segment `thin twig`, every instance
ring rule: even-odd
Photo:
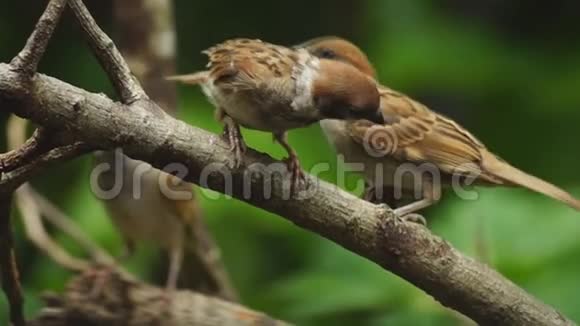
[[[10,213],[12,193],[1,191],[0,194],[0,272],[2,287],[9,303],[10,311],[10,320],[14,326],[25,326],[25,321],[23,311],[23,296],[19,278],[19,274],[14,249],[13,233]]]
[[[15,147],[9,143],[8,147],[13,149],[6,153],[1,154],[4,161],[3,172],[10,171],[20,166],[27,164],[43,152],[47,150],[45,144],[41,144],[47,139],[40,136],[41,132],[38,128],[29,139]],[[23,124],[22,128],[25,128],[26,120],[17,117],[13,115],[8,120],[13,119],[16,123],[7,123],[7,133],[11,135],[10,125],[19,128],[21,127],[17,124]]]
[[[96,243],[87,234],[63,212],[60,209],[31,187],[28,187],[29,196],[35,200],[42,214],[50,223],[54,225],[60,230],[70,237],[92,257],[92,260],[101,265],[114,265],[116,262],[114,258],[105,251]]]
[[[83,142],[76,142],[72,144],[59,146],[48,151],[31,158],[33,156],[21,151],[22,157],[15,156],[10,154],[11,157],[20,162],[25,160],[21,158],[26,156],[27,163],[20,165],[16,164],[13,162],[7,162],[7,166],[14,166],[15,168],[10,171],[0,171],[0,188],[13,190],[17,188],[43,169],[58,162],[62,162],[74,158],[91,151],[92,147]],[[0,160],[4,160],[6,154],[0,154]]]
[[[40,61],[46,49],[55,28],[66,5],[67,0],[51,0],[38,22],[34,30],[20,53],[12,60],[11,65],[16,69],[22,72],[26,78],[30,79],[36,72]]]
[[[42,217],[41,210],[31,193],[31,187],[27,184],[23,184],[16,192],[16,204],[21,216],[27,238],[39,249],[60,266],[71,271],[82,271],[91,266],[89,261],[77,258],[72,256],[52,239],[47,233],[42,223]]]
[[[103,32],[81,0],[69,0],[69,5],[72,9],[77,19],[77,21],[83,30],[89,44],[100,63],[107,73],[110,79],[121,99],[126,104],[130,104],[136,101],[149,99],[148,97],[120,53],[117,49],[113,41]]]
[[[27,238],[31,240],[34,245],[50,257],[59,265],[67,269],[75,271],[80,271],[89,266],[89,262],[72,257],[68,252],[59,246],[47,233],[42,223],[42,215],[37,203],[32,194],[32,189],[28,183],[25,183],[16,190],[15,197],[16,204],[21,216]],[[41,132],[37,129],[31,138],[26,141],[26,129],[27,121],[13,115],[8,120],[6,131],[6,136],[8,147],[12,151],[8,153],[20,153],[12,157],[14,167],[20,164],[25,164],[34,161],[34,155],[39,155],[42,147],[38,144],[45,142]]]
[[[45,167],[55,163],[75,157],[90,151],[91,147],[83,142],[77,141],[70,143],[58,144],[61,138],[66,138],[64,135],[53,132],[52,133],[41,127],[35,131],[29,139],[25,141],[26,137],[26,120],[20,118],[12,114],[7,124],[7,140],[9,152],[0,154],[0,161],[4,162],[0,169],[0,188],[14,190],[29,179],[32,175]]]
[[[16,203],[21,215],[27,237],[41,250],[54,260],[59,265],[71,270],[80,271],[90,266],[90,262],[72,256],[55,242],[47,233],[42,222],[43,214],[50,221],[82,245],[97,258],[97,262],[110,262],[102,253],[96,250],[87,236],[83,238],[81,230],[65,217],[61,216],[60,212],[30,186],[26,182],[16,192]],[[13,115],[8,120],[6,127],[6,139],[11,153],[22,153],[12,157],[16,165],[28,163],[35,160],[34,155],[40,155],[39,144],[48,142],[45,137],[50,137],[45,133],[41,132],[37,129],[32,137],[25,141],[27,120],[21,119]],[[21,159],[28,156],[28,160]]]

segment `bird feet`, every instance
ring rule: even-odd
[[[418,224],[427,227],[427,220],[422,215],[415,213],[408,213],[400,214],[400,212],[398,212],[398,209],[393,209],[395,210],[392,210],[395,216],[394,216],[398,221],[407,222]],[[389,205],[385,203],[382,203],[377,206],[386,211],[386,210],[390,210],[392,209]]]
[[[230,146],[230,150],[234,155],[234,168],[239,168],[242,162],[242,156],[246,151],[247,147],[243,139],[242,135],[238,126],[230,124],[225,124],[224,129],[223,136]]]
[[[305,175],[300,165],[299,158],[295,155],[290,155],[290,157],[286,158],[284,161],[286,164],[291,176],[290,193],[292,195],[296,194],[299,190],[303,189],[305,185],[306,179]]]
[[[423,226],[427,227],[427,220],[422,215],[414,213],[411,213],[400,217],[400,219],[404,221],[405,222],[409,222],[419,224]]]

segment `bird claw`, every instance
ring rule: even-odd
[[[290,171],[291,177],[290,194],[293,195],[297,193],[300,190],[304,188],[306,182],[306,178],[304,173],[300,165],[299,159],[295,156],[291,156],[285,159],[285,160],[289,173]]]
[[[229,150],[234,154],[234,168],[239,168],[241,164],[243,159],[243,155],[246,151],[247,147],[239,130],[239,129],[233,126],[226,125],[224,129],[223,136],[230,146]]]
[[[422,225],[423,226],[427,227],[427,220],[422,215],[414,213],[411,213],[400,217],[401,220],[405,222],[410,222]]]

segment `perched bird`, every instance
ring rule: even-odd
[[[207,253],[207,239],[201,237],[199,233],[201,210],[192,190],[192,185],[174,176],[154,168],[147,163],[129,158],[121,153],[106,151],[95,151],[95,170],[96,182],[93,186],[93,193],[102,200],[113,223],[120,232],[126,246],[125,258],[133,253],[137,243],[150,242],[168,251],[169,264],[166,288],[170,291],[175,289],[179,280],[187,282],[183,286],[189,287],[192,282],[188,279],[179,277],[181,269],[195,270],[200,278],[199,283],[195,285],[197,290],[202,290],[235,301],[236,295],[227,276],[222,274],[222,268],[215,268],[220,262],[215,252]]]
[[[224,124],[224,133],[235,155],[236,167],[240,164],[242,154],[246,147],[240,132],[239,125],[252,129],[271,132],[288,153],[287,166],[292,175],[292,187],[304,177],[296,153],[288,143],[286,138],[287,130],[306,126],[325,118],[342,119],[364,119],[374,120],[378,118],[379,97],[374,80],[348,64],[332,60],[320,59],[303,49],[296,50],[256,40],[246,39],[232,39],[216,45],[202,52],[209,56],[208,70],[186,75],[168,77],[167,79],[188,84],[198,84],[216,108],[216,118]]]
[[[496,186],[521,186],[548,196],[564,203],[580,211],[580,201],[556,186],[521,171],[494,155],[475,137],[468,131],[452,120],[431,110],[424,105],[402,94],[379,84],[378,88],[381,98],[380,108],[384,121],[380,123],[366,120],[351,121],[325,120],[321,121],[321,125],[328,139],[347,162],[364,163],[364,175],[371,188],[384,187],[400,196],[415,195],[414,201],[395,209],[401,217],[432,205],[440,199],[440,183],[449,186],[454,182],[471,178],[475,185]],[[322,58],[348,63],[371,77],[376,77],[375,71],[364,53],[357,47],[346,40],[335,37],[324,37],[311,40],[296,47],[306,49],[311,53]]]

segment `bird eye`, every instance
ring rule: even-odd
[[[329,59],[333,59],[337,57],[336,53],[332,50],[327,48],[323,48],[319,50],[318,56],[321,58]]]

